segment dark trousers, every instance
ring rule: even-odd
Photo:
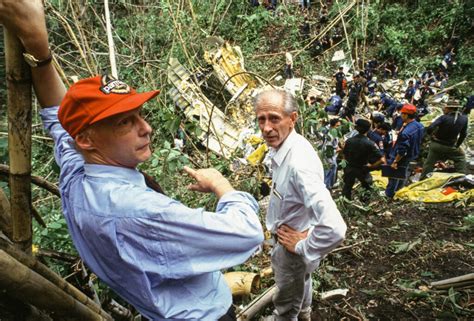
[[[430,145],[428,154],[427,158],[424,163],[422,173],[420,179],[426,178],[427,174],[431,172],[434,168],[435,163],[438,161],[452,160],[454,163],[455,171],[459,173],[465,173],[466,169],[466,157],[464,152],[460,147],[450,146],[444,145],[433,140]]]
[[[351,199],[351,194],[353,186],[357,178],[360,181],[362,186],[366,189],[371,189],[372,181],[372,177],[369,172],[366,168],[362,168],[347,166],[344,170],[344,178],[343,176],[344,186],[342,191],[342,195],[348,199]]]

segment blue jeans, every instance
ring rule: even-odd
[[[337,169],[337,164],[330,164],[330,165],[329,169],[325,170],[324,171],[324,182],[328,190],[331,190],[336,181]]]
[[[393,198],[396,192],[404,186],[406,182],[406,178],[408,177],[409,163],[410,162],[405,162],[407,163],[399,163],[398,166],[401,167],[406,167],[405,177],[404,179],[390,178],[388,179],[388,183],[385,192],[386,196],[390,198]]]

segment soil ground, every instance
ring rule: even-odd
[[[455,208],[453,204],[428,204],[378,200],[374,200],[363,206],[367,212],[356,206],[348,206],[341,210],[348,226],[346,239],[339,249],[328,255],[314,275],[314,320],[474,320],[474,294],[472,284],[470,289],[464,290],[453,289],[448,291],[438,292],[429,286],[431,282],[472,273],[474,269],[474,235],[472,226],[466,223],[465,217],[474,212],[472,208]],[[348,289],[347,297],[323,302],[318,294],[334,289]],[[267,250],[256,265],[268,266]],[[273,281],[269,277],[262,280],[263,287],[269,287]],[[271,305],[261,314],[266,315],[271,313]]]

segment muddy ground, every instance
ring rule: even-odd
[[[379,197],[373,197],[369,203],[356,205],[338,203],[348,225],[347,239],[341,247],[326,258],[318,271],[313,274],[314,284],[313,320],[474,320],[474,285],[469,289],[437,292],[429,286],[431,282],[467,274],[474,272],[474,226],[464,218],[474,213],[474,208],[457,208],[452,204],[429,204],[400,202],[389,202]],[[323,302],[318,294],[334,289],[349,289],[346,297]],[[270,265],[267,255],[268,250],[252,263],[252,267]],[[262,287],[267,289],[272,283],[271,276],[262,280]],[[267,315],[272,312],[269,306],[262,314]]]

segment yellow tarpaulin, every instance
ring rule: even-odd
[[[379,170],[377,171],[372,171],[371,174],[375,185],[380,188],[385,189],[388,183],[388,179],[387,177],[383,177],[381,171]]]
[[[406,200],[430,203],[435,203],[448,202],[465,199],[474,198],[474,188],[463,192],[456,191],[443,186],[451,179],[464,176],[464,174],[456,173],[434,173],[431,177],[419,182],[414,183],[399,190],[394,197],[397,200]]]

